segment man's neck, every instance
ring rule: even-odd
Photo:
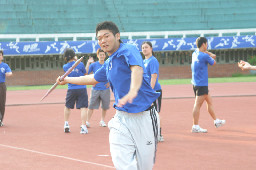
[[[110,56],[117,51],[120,47],[121,43],[119,41],[118,44],[115,50],[112,51],[114,52],[107,52],[108,54],[108,56]]]
[[[75,59],[71,60],[69,60],[68,63],[75,61]]]
[[[203,48],[199,48],[200,53],[201,52],[204,52],[204,54],[206,50]]]
[[[101,65],[104,64],[104,60],[99,60],[99,62]]]

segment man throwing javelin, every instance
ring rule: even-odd
[[[217,64],[215,60],[216,56],[216,55],[212,53],[207,51],[207,39],[204,37],[198,37],[196,41],[197,49],[193,52],[192,57],[191,70],[192,68],[192,80],[193,88],[195,96],[195,101],[193,111],[193,120],[192,133],[206,133],[208,129],[204,129],[199,126],[199,121],[200,109],[204,101],[208,102],[207,103],[207,109],[209,113],[214,120],[214,124],[216,128],[217,128],[225,124],[225,120],[223,120],[217,119],[214,111],[212,103],[212,99],[209,93],[208,86],[208,64],[213,65]]]
[[[111,89],[114,93],[115,100],[114,107],[116,111],[114,118],[112,118],[108,124],[110,131],[109,137],[110,149],[111,154],[114,165],[117,170],[151,170],[154,164],[157,144],[157,140],[159,128],[159,117],[157,112],[152,104],[159,96],[160,94],[152,89],[149,83],[149,78],[146,72],[141,54],[135,46],[128,44],[124,44],[120,39],[120,33],[118,27],[113,22],[105,21],[106,22],[99,23],[96,28],[96,36],[101,49],[108,53],[109,58],[103,65],[94,75],[90,75],[79,77],[67,77],[61,82],[57,79],[58,84],[64,84],[68,83],[94,85],[100,82],[109,81]]]

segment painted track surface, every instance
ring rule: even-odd
[[[213,122],[206,110],[205,103],[201,109],[200,125],[208,130],[208,134],[193,134],[190,132],[192,123],[192,110],[194,101],[192,87],[191,85],[177,85],[163,86],[163,101],[161,114],[165,142],[158,144],[157,158],[154,170],[176,169],[181,170],[193,169],[222,170],[256,169],[255,161],[256,153],[256,130],[255,123],[256,119],[255,112],[256,88],[256,83],[216,83],[209,86],[210,92],[213,97],[213,103],[217,117],[227,120],[226,125],[217,129],[213,126]],[[5,119],[5,126],[0,128],[0,160],[1,169],[43,169],[87,169],[89,170],[114,169],[110,156],[108,138],[108,129],[98,126],[100,115],[100,111],[95,111],[91,120],[92,127],[87,135],[80,135],[80,115],[79,110],[73,110],[70,117],[71,133],[66,135],[63,131],[63,109],[66,90],[56,90],[51,94],[41,103],[39,101],[47,90],[19,91],[7,91],[7,103]],[[109,121],[116,111],[112,108],[108,112],[106,119]]]

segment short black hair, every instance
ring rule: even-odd
[[[3,56],[4,54],[3,50],[0,50],[0,54],[1,52]]]
[[[114,37],[117,33],[121,33],[120,32],[117,26],[114,22],[110,21],[103,21],[105,22],[98,23],[96,27],[96,38],[97,36],[99,31],[104,30],[108,30],[113,33]],[[123,41],[119,40],[120,43]]]
[[[111,21],[106,21],[102,22],[98,24],[97,23],[96,32],[96,37],[98,33],[98,31],[103,30],[107,30],[111,31],[115,36],[117,33],[121,33],[120,32],[116,24]]]
[[[202,45],[202,44],[207,43],[207,39],[204,37],[198,37],[196,40],[196,44],[199,49]]]
[[[75,53],[73,49],[71,48],[66,48],[64,52],[64,60],[67,62],[75,57]]]
[[[106,53],[100,48],[98,49],[96,54],[99,55],[100,52],[102,52]]]

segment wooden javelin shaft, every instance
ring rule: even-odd
[[[82,57],[73,64],[72,67],[71,67],[60,77],[60,81],[63,81],[65,77],[69,75],[77,65],[81,62],[84,57],[83,55]],[[41,101],[45,98],[58,86],[57,81],[47,92],[42,98]]]

